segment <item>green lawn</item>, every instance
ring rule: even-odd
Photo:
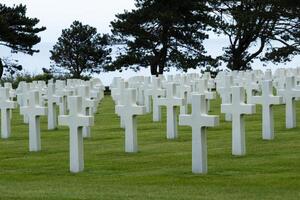
[[[95,125],[92,129],[92,138],[85,140],[85,171],[78,174],[69,174],[68,141],[68,127],[61,127],[55,131],[47,131],[46,118],[42,118],[41,130],[42,136],[42,151],[38,153],[28,153],[28,127],[22,123],[22,119],[18,110],[13,111],[12,136],[9,140],[0,140],[0,199],[51,199],[55,200],[66,199],[135,199],[139,200],[148,199],[184,199],[223,199],[300,199],[300,103],[298,103],[298,128],[289,130],[285,129],[285,121],[284,106],[275,106],[275,141],[262,141],[261,136],[261,118],[260,107],[257,107],[257,115],[246,116],[247,153],[246,157],[235,157],[231,155],[231,123],[225,122],[222,114],[220,126],[208,130],[208,175],[195,175],[191,173],[191,129],[187,127],[179,127],[179,138],[173,142],[166,139],[165,112],[162,123],[153,123],[151,114],[138,117],[138,141],[140,153],[134,154],[124,154],[124,131],[119,128],[119,119],[114,113],[114,106],[111,98],[107,96],[103,100],[95,117]],[[220,106],[220,101],[212,102],[212,113],[219,114]]]

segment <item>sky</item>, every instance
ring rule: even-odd
[[[78,20],[85,24],[88,24],[97,28],[98,33],[110,33],[110,22],[114,20],[116,14],[125,12],[123,10],[130,10],[135,8],[134,4],[134,0],[0,0],[0,2],[6,5],[11,6],[15,4],[23,4],[27,6],[27,16],[40,19],[38,26],[46,26],[47,30],[39,34],[42,40],[35,48],[40,50],[40,52],[31,56],[21,53],[15,54],[11,54],[9,49],[4,47],[0,46],[0,56],[18,60],[19,62],[27,72],[34,74],[41,73],[44,67],[48,68],[51,63],[49,58],[51,49],[61,34],[62,29],[68,28],[74,20]],[[228,45],[228,40],[224,37],[219,38],[215,36],[211,35],[209,40],[205,41],[204,45],[208,53],[213,56],[220,56],[223,52],[222,48]],[[126,78],[137,75],[150,76],[150,69],[143,69],[137,73],[130,70],[121,73],[117,72],[103,73],[94,76],[101,78],[105,85],[109,85],[114,76]],[[279,67],[295,67],[300,66],[300,57],[285,65],[279,65]],[[260,62],[256,61],[253,66],[254,69],[265,69]],[[268,68],[275,69],[274,65],[268,63]],[[173,70],[167,73],[169,74],[179,73]]]
[[[134,8],[134,0],[1,0],[1,3],[11,6],[15,4],[25,4],[27,7],[27,16],[32,17],[37,17],[40,21],[39,26],[46,26],[47,30],[40,34],[42,38],[42,42],[47,42],[51,43],[55,42],[60,35],[62,29],[69,27],[74,20],[78,20],[85,24],[88,24],[97,28],[98,32],[105,33],[109,33],[110,31],[109,25],[110,21],[114,20],[117,13],[121,13],[125,10],[130,10]]]

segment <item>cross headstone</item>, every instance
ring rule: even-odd
[[[216,99],[216,93],[208,90],[208,80],[204,79],[199,79],[197,82],[197,92],[201,94],[204,94],[206,99],[207,105],[207,110],[210,111],[210,100]]]
[[[233,86],[235,87],[232,87],[232,103],[230,104],[222,104],[221,107],[221,112],[224,113],[230,113],[232,116],[232,154],[235,155],[245,155],[246,153],[245,131],[245,127],[244,116],[246,114],[254,114],[255,112],[255,105],[253,104],[245,104],[245,90],[241,87],[237,86]]]
[[[61,101],[59,105],[59,115],[66,115],[67,113],[67,97],[73,95],[74,92],[73,91],[66,88],[66,82],[62,80],[57,80],[55,84],[56,89],[55,91],[57,96],[61,97]]]
[[[10,110],[14,109],[17,105],[16,102],[10,100],[9,92],[9,88],[0,88],[0,100],[1,118],[1,138],[6,139],[10,137],[11,129],[10,117],[11,113]]]
[[[207,142],[206,127],[213,127],[219,124],[219,116],[211,116],[207,115],[207,106],[205,96],[204,94],[192,94],[192,115],[180,115],[179,120],[179,125],[186,125],[192,127],[192,173],[207,173]]]
[[[90,98],[89,99],[89,94],[90,92],[89,87],[85,85],[82,85],[77,88],[77,93],[81,98],[82,96],[82,104],[83,114],[84,114],[88,116],[92,116],[93,112],[93,107],[94,109],[97,105],[97,101]],[[91,131],[89,126],[87,127],[83,127],[83,137],[86,138],[90,138],[91,136]]]
[[[48,109],[48,130],[52,130],[56,128],[57,128],[57,105],[61,104],[62,103],[62,99],[61,97],[56,95],[55,92],[55,86],[53,83],[49,83],[47,88],[47,92],[46,96]]]
[[[40,103],[39,92],[35,90],[33,90],[29,92],[29,98],[28,105],[20,108],[21,114],[26,115],[28,116],[29,122],[29,150],[32,151],[39,151],[41,150],[41,146],[40,125],[40,116],[46,115],[47,111],[46,107],[44,107],[40,106]]]
[[[145,104],[146,108],[146,112],[149,113],[151,112],[152,108],[151,95],[152,97],[151,81],[150,77],[145,77],[143,85],[144,95]]]
[[[272,80],[272,71],[269,69],[268,68],[265,72],[264,76],[264,80]]]
[[[117,93],[115,97],[117,103],[115,104],[119,105],[123,105],[125,101],[125,91],[127,87],[128,89],[128,82],[125,81],[121,79],[119,83],[118,89],[119,89],[118,95]],[[121,116],[120,117],[120,126],[121,128],[125,128],[125,125],[123,120]]]
[[[153,107],[153,121],[156,122],[161,121],[161,108],[159,104],[158,103],[158,99],[165,96],[165,91],[161,86],[161,79],[158,77],[153,77],[152,82],[152,90]]]
[[[130,88],[129,88],[125,90],[125,100],[123,105],[117,105],[116,107],[116,111],[119,116],[121,116],[125,126],[125,152],[132,153],[136,152],[138,151],[137,138],[137,121],[136,116],[138,115],[142,115],[146,113],[146,109],[145,106],[138,106],[136,103],[136,89]]]
[[[222,104],[227,104],[231,103],[231,87],[233,83],[233,77],[230,75],[226,75],[223,80],[224,82],[224,84],[220,87],[218,88],[218,92],[220,93],[222,100]],[[231,114],[225,114],[225,120],[227,121],[231,121],[232,119],[232,118]]]
[[[182,76],[179,84],[176,89],[177,89],[178,93],[178,97],[184,99],[185,101],[185,103],[181,106],[180,107],[180,114],[187,114],[188,112],[188,102],[187,104],[188,97],[191,92],[191,87],[185,83],[187,83],[187,76]]]
[[[259,91],[259,86],[255,79],[256,78],[254,73],[250,72],[249,72],[246,82],[244,86],[245,90],[246,90],[247,98],[247,103],[251,104],[252,102],[252,98],[255,93],[255,92]]]
[[[28,106],[28,95],[30,88],[29,89],[29,84],[25,82],[20,82],[17,89],[17,101],[20,107]],[[27,115],[24,114],[23,117],[23,121],[26,125],[27,124],[29,123],[29,119]]]
[[[279,96],[274,96],[273,93],[273,88],[272,81],[268,80],[264,80],[263,82],[262,80],[262,95],[260,96],[253,96],[253,103],[262,105],[262,124],[263,128],[262,132],[263,136],[262,136],[264,140],[270,140],[274,139],[274,125],[273,108],[272,106],[277,104],[282,104],[283,100],[283,98]]]
[[[292,128],[296,127],[296,109],[295,98],[299,98],[300,96],[300,89],[296,89],[295,86],[295,77],[286,77],[286,85],[285,89],[281,89],[278,91],[278,95],[283,96],[286,106],[285,105],[286,121],[286,128]]]
[[[164,106],[168,107],[167,108],[167,139],[173,139],[177,138],[177,119],[176,108],[177,106],[181,106],[185,103],[184,99],[176,97],[176,84],[171,82],[166,85],[167,93],[165,98],[158,98],[157,101],[157,105]]]
[[[68,97],[68,103],[69,115],[60,115],[58,119],[59,125],[62,125],[69,126],[70,132],[70,171],[74,173],[79,173],[77,172],[83,171],[84,167],[83,140],[83,136],[82,131],[84,126],[85,127],[92,126],[94,123],[94,118],[91,116],[87,116],[83,113],[82,106],[82,97],[76,96],[72,96]]]

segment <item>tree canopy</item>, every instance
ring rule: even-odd
[[[113,34],[118,41],[125,46],[117,57],[113,64],[109,66],[108,70],[122,69],[122,67],[138,70],[142,67],[150,67],[152,75],[162,74],[164,70],[168,70],[171,66],[185,71],[190,68],[196,68],[200,66],[212,65],[216,64],[214,59],[209,56],[205,55],[206,52],[203,45],[203,41],[209,36],[204,32],[212,19],[208,14],[209,10],[204,1],[192,0],[179,1],[177,0],[136,0],[136,9],[116,15],[117,19],[111,23]]]
[[[40,21],[36,18],[30,18],[26,16],[26,10],[27,12],[26,6],[21,4],[11,7],[5,5],[0,3],[0,45],[5,46],[11,49],[13,53],[22,52],[31,55],[40,51],[32,48],[42,40],[37,34],[40,32],[45,30],[47,28],[43,27],[37,28],[36,26]],[[4,73],[4,69],[8,69],[10,73],[11,72],[22,69],[21,66],[14,63],[9,62],[3,62],[6,61],[2,58],[0,58],[0,79]]]
[[[57,71],[70,73],[73,78],[81,78],[83,74],[100,73],[103,69],[104,65],[108,63],[111,59],[109,55],[112,50],[108,47],[109,43],[109,36],[99,34],[95,28],[88,25],[84,25],[78,21],[74,21],[70,27],[71,28],[64,29],[56,44],[54,45],[53,50],[50,51],[51,55],[50,59],[54,62],[53,68]]]

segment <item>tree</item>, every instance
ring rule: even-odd
[[[106,70],[121,70],[123,67],[138,70],[142,67],[150,67],[151,75],[157,75],[162,73],[172,67],[186,71],[190,68],[195,68],[207,65],[216,65],[216,61],[209,56],[207,56],[202,42],[209,37],[205,32],[207,25],[211,19],[204,1],[194,0],[136,0],[136,9],[116,15],[117,19],[111,23],[113,33],[115,37],[120,43],[124,45],[116,59]]]
[[[229,39],[229,46],[225,48],[224,47],[225,53],[219,58],[227,63],[227,67],[232,70],[244,70],[251,69],[251,64],[255,59],[264,57],[263,52],[265,49],[272,48],[272,42],[276,34],[275,29],[279,26],[279,22],[282,14],[277,0],[243,0],[235,1],[229,0],[225,1],[221,0],[214,0],[209,3],[212,7],[213,13],[217,22],[217,26],[215,30],[217,33],[226,35]]]
[[[0,45],[5,46],[11,49],[12,53],[20,52],[31,55],[35,53],[39,52],[39,50],[33,49],[33,46],[37,44],[42,40],[37,35],[38,33],[45,30],[45,27],[38,28],[34,27],[40,22],[37,18],[30,18],[26,16],[26,10],[27,12],[26,6],[21,4],[16,6],[11,7],[7,7],[6,5],[0,3]],[[0,58],[0,78],[1,78],[6,68],[10,73],[16,70],[22,69],[21,65],[14,64],[10,62],[4,62],[3,58]]]
[[[275,29],[275,35],[273,40],[281,44],[283,46],[272,46],[272,48],[269,48],[264,59],[266,61],[271,61],[275,63],[287,62],[291,60],[294,56],[300,54],[300,1],[284,0],[286,1],[280,1],[278,2],[281,7],[281,20],[279,21],[279,25]]]
[[[103,70],[103,65],[107,64],[110,60],[109,55],[112,49],[108,48],[109,42],[109,36],[104,34],[105,35],[98,34],[96,28],[92,27],[88,25],[84,25],[78,21],[74,21],[70,27],[66,29],[62,30],[62,34],[59,38],[57,43],[54,45],[53,50],[50,51],[51,55],[50,59],[56,64],[52,66],[57,72],[58,70],[66,71],[71,74],[73,78],[82,78],[82,73],[89,74],[95,73],[99,73]]]

